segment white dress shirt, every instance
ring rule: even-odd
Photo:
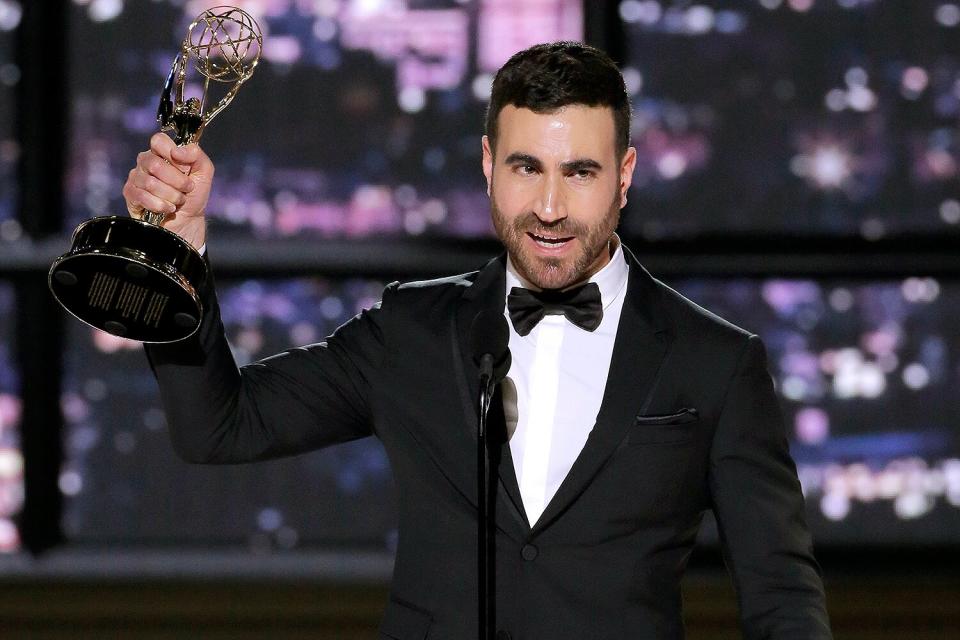
[[[599,286],[603,309],[601,325],[591,333],[571,323],[562,315],[546,315],[527,336],[521,336],[515,331],[505,308],[510,331],[509,344],[512,360],[509,371],[501,386],[508,437],[524,508],[530,525],[535,524],[556,492],[583,448],[597,418],[606,385],[614,342],[626,293],[628,269],[618,238],[617,247],[609,263],[588,280]],[[533,288],[521,278],[508,257],[505,296],[514,287]]]

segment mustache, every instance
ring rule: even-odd
[[[551,222],[545,223],[533,214],[529,216],[516,219],[513,225],[514,231],[520,234],[526,233],[539,234],[553,234],[567,236],[580,236],[585,234],[587,230],[586,226],[569,218],[565,218]]]

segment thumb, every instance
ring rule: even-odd
[[[196,145],[188,145],[181,147],[174,147],[171,151],[170,155],[171,159],[182,171],[187,172],[191,169],[191,165],[196,161]]]

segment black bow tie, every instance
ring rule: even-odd
[[[592,332],[601,324],[603,312],[600,290],[596,283],[591,282],[576,288],[564,291],[535,291],[513,286],[508,297],[507,304],[512,323],[519,336],[526,336],[545,315],[562,314],[571,322],[581,328]]]

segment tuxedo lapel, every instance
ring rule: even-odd
[[[559,516],[579,497],[625,437],[636,416],[644,411],[652,398],[663,362],[669,350],[672,339],[659,305],[659,293],[653,278],[624,246],[624,252],[629,265],[628,288],[615,340],[606,387],[596,422],[583,449],[533,529],[534,533],[541,531]]]
[[[502,316],[504,312],[505,294],[506,253],[488,262],[480,271],[474,283],[466,289],[459,302],[453,321],[452,341],[453,355],[457,371],[455,376],[463,410],[469,440],[475,448],[477,440],[477,406],[479,390],[479,368],[470,351],[471,338],[470,331],[474,319],[482,312]],[[508,512],[514,525],[529,530],[523,510],[509,445],[507,441],[501,394],[498,389],[492,400],[488,418],[491,446],[497,449],[492,451],[491,460],[499,477],[500,489],[498,493],[499,508],[497,513]],[[476,506],[476,486],[466,494],[472,497]],[[498,517],[497,526],[502,528],[507,524]]]

